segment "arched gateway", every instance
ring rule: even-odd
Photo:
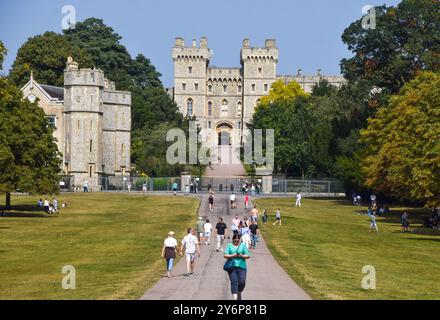
[[[221,146],[230,146],[232,143],[232,137],[233,127],[230,123],[226,122],[221,122],[216,126],[216,130],[218,138],[218,145]]]

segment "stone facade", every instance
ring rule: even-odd
[[[202,133],[203,142],[211,144],[216,143],[223,145],[228,144],[234,145],[242,142],[242,130],[251,119],[260,98],[268,94],[272,84],[280,79],[287,83],[296,80],[306,92],[310,92],[313,86],[321,79],[326,79],[333,85],[340,86],[344,81],[343,76],[323,76],[319,70],[316,76],[302,75],[301,69],[296,76],[278,76],[276,71],[279,52],[274,39],[266,39],[264,47],[251,47],[249,39],[244,39],[240,54],[241,67],[231,68],[214,67],[210,66],[211,52],[208,47],[206,38],[202,36],[199,47],[194,39],[191,46],[185,46],[184,38],[175,38],[175,43],[171,53],[174,64],[174,88],[167,88],[168,95],[172,96],[182,114],[196,116],[198,125],[202,129],[209,129]]]
[[[54,135],[57,140],[58,149],[63,155],[62,168],[63,174],[73,176],[75,186],[82,187],[85,180],[88,182],[89,190],[96,191],[101,189],[102,176],[128,176],[130,171],[131,99],[131,92],[116,91],[114,83],[105,79],[103,71],[98,69],[80,69],[75,61],[69,57],[64,74],[64,88],[49,86],[37,83],[32,76],[30,80],[22,89],[23,95],[31,100],[38,99],[38,103],[48,117],[49,122],[55,126]]]

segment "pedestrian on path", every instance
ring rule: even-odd
[[[183,238],[181,247],[180,252],[184,252],[183,251],[185,247],[185,253],[187,264],[187,273],[184,275],[191,278],[194,274],[195,263],[196,255],[200,258],[200,250],[199,243],[196,236],[195,237],[196,230],[190,227],[187,231],[187,235]]]
[[[241,240],[248,250],[251,244],[251,233],[248,224],[244,222],[241,222],[239,227],[241,232]]]
[[[196,226],[197,235],[199,243],[203,243],[202,242],[204,238],[204,223],[201,216],[200,218],[199,216]]]
[[[255,204],[254,207],[251,212],[251,221],[253,221],[257,222],[258,220],[258,216],[259,212]]]
[[[272,224],[275,225],[277,223],[279,223],[280,227],[281,225],[281,215],[279,207],[276,212],[276,221]]]
[[[146,195],[147,191],[147,185],[146,181],[145,181],[142,186],[142,191],[143,195]]]
[[[251,249],[256,249],[256,243],[258,242],[259,234],[259,230],[257,222],[253,221],[252,220],[250,227],[249,227],[251,234]]]
[[[249,196],[246,192],[246,194],[244,198],[245,205],[245,209],[249,208],[248,207],[249,200]]]
[[[210,194],[208,199],[209,209],[211,212],[213,209],[214,198],[212,194]]]
[[[172,186],[172,189],[175,196],[177,195],[177,190],[178,186],[176,182],[174,182]]]
[[[204,235],[205,243],[206,245],[210,245],[210,239],[213,227],[209,219],[206,219],[206,223],[204,225]]]
[[[268,218],[266,207],[263,211],[262,220],[264,224],[267,222]]]
[[[176,239],[174,237],[175,233],[171,230],[168,234],[168,236],[164,241],[164,245],[162,251],[162,257],[166,259],[167,276],[168,278],[172,277],[171,273],[173,266],[174,261],[176,257],[176,250],[181,256],[182,254],[178,248],[178,244]]]
[[[235,209],[236,207],[236,197],[234,193],[234,191],[230,196],[230,203],[231,209]]]
[[[217,245],[216,252],[223,251],[222,245],[223,246],[225,235],[225,230],[227,229],[227,225],[224,223],[222,218],[220,218],[219,217],[218,222],[216,225],[216,231]]]
[[[234,300],[242,300],[242,293],[245,287],[246,283],[247,268],[246,264],[246,260],[250,258],[250,254],[249,251],[244,244],[240,242],[240,238],[238,235],[234,235],[231,243],[226,247],[224,257],[227,259],[233,259],[233,265],[232,270],[228,271],[228,273],[231,285],[231,291]]]
[[[296,201],[295,207],[301,207],[301,200],[302,196],[300,192],[297,192]]]

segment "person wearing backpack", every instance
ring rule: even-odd
[[[231,292],[234,300],[242,300],[242,293],[245,287],[246,283],[247,268],[246,264],[246,260],[250,258],[250,253],[245,244],[241,243],[239,235],[234,234],[232,239],[232,243],[229,243],[224,252],[224,256],[227,260],[224,266],[224,270],[228,272],[229,277],[231,285]]]

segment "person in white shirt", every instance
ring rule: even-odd
[[[301,196],[300,192],[297,192],[296,201],[295,207],[301,207],[301,200],[302,196]]]
[[[234,193],[233,192],[230,196],[230,201],[231,209],[234,209],[236,206],[236,197]]]
[[[43,203],[43,211],[47,213],[49,213],[50,205],[49,201],[46,199],[45,199]]]
[[[86,181],[88,180],[84,181],[83,187],[83,191],[86,192],[88,192],[88,181]]]
[[[182,245],[180,251],[183,252],[183,248],[185,248],[185,253],[187,264],[187,272],[185,276],[189,277],[194,275],[195,262],[196,254],[200,257],[200,249],[198,241],[196,235],[195,237],[196,230],[192,228],[187,229],[188,234],[184,237],[182,241]]]
[[[172,277],[171,276],[171,271],[173,267],[174,260],[176,257],[176,252],[177,250],[181,256],[182,254],[178,248],[178,244],[176,239],[174,237],[174,233],[175,232],[171,231],[168,233],[168,237],[164,240],[164,245],[162,251],[162,257],[166,259],[167,275],[168,278]]]
[[[210,239],[213,227],[209,220],[210,219],[207,219],[205,224],[204,225],[204,233],[205,243],[206,245],[210,245]]]

